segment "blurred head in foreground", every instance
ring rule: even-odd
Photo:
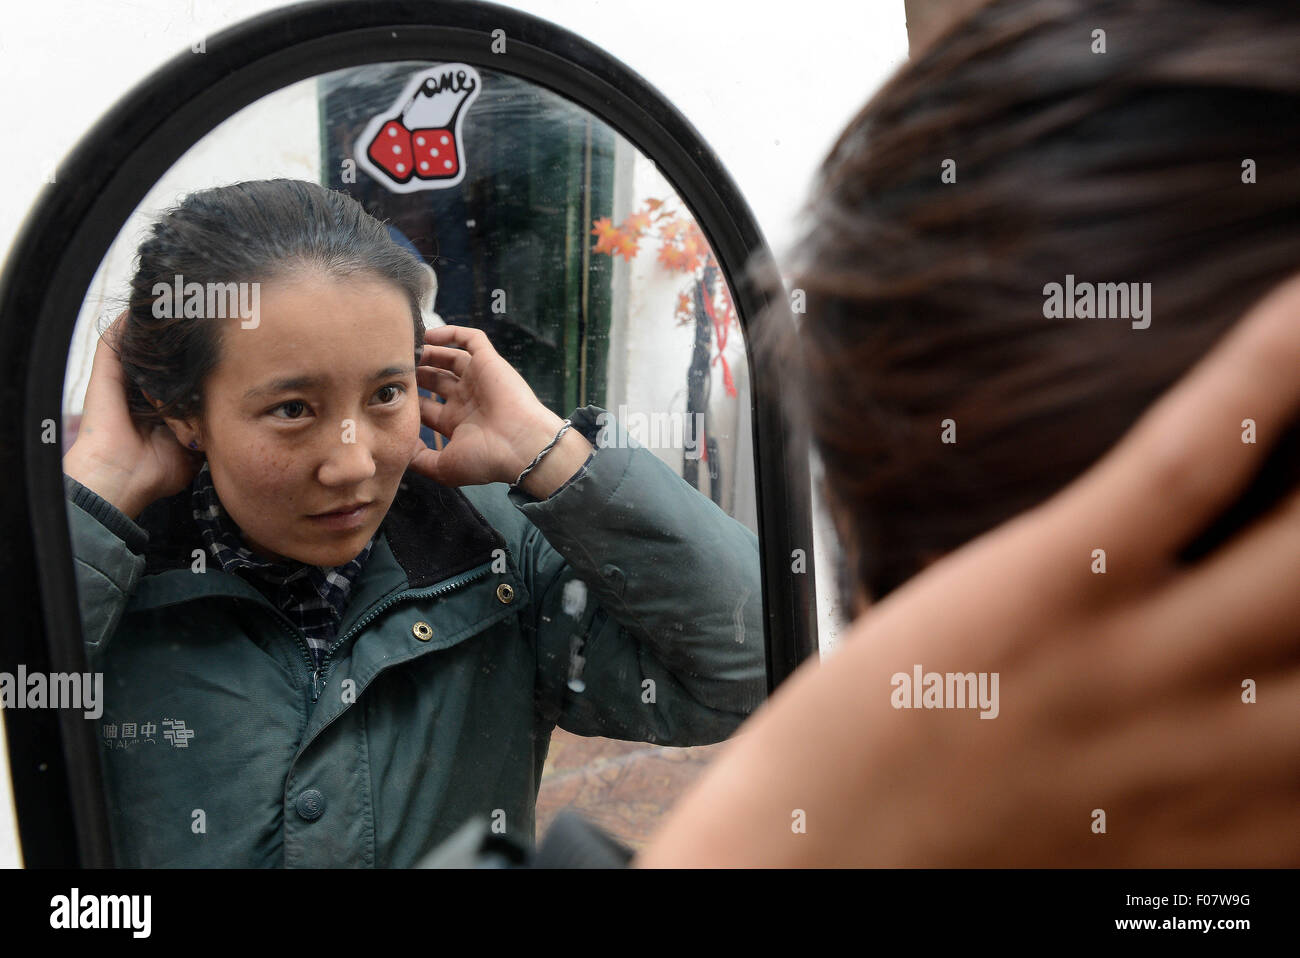
[[[790,269],[791,285],[807,295],[797,348],[802,382],[789,390],[824,466],[824,492],[845,550],[840,599],[846,603],[881,598],[942,555],[1050,496],[1096,461],[1260,296],[1300,268],[1300,3],[1197,0],[998,0],[983,4],[933,38],[851,121],[820,168]],[[1300,443],[1293,429],[1243,499],[1185,550],[1193,558],[1266,508],[1300,475]],[[1250,438],[1250,410],[1228,410],[1224,420]]]

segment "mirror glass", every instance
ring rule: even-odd
[[[593,114],[529,80],[465,64],[401,61],[333,71],[286,87],[238,111],[193,146],[150,190],[100,264],[78,319],[64,383],[64,449],[99,450],[83,419],[102,437],[144,387],[133,373],[115,390],[92,387],[101,334],[129,305],[137,334],[116,368],[151,369],[158,404],[190,374],[201,448],[186,454],[173,432],[154,437],[196,470],[177,491],[144,502],[82,466],[68,487],[68,516],[90,669],[105,676],[98,727],[116,862],[123,866],[413,866],[472,819],[489,832],[532,843],[562,809],[572,807],[634,849],[767,691],[747,357],[732,298],[704,234],[654,163]],[[140,255],[154,225],[199,191],[282,178],[345,192],[432,276],[433,296],[414,307],[427,329],[448,325],[481,330],[548,413],[575,423],[550,452],[571,480],[541,499],[496,480],[446,486],[395,463],[394,444],[422,406],[401,375],[366,376],[392,349],[410,301],[399,282],[349,260],[355,236],[320,241],[315,268],[281,269],[290,255],[264,251],[284,193],[262,193],[253,214],[211,193],[199,226],[167,231],[167,258]],[[442,436],[424,414],[418,434],[435,451],[484,442],[471,427]],[[419,384],[425,410],[449,406],[460,377]],[[248,401],[245,389],[266,375],[320,378]],[[191,264],[201,275],[155,277],[141,290],[144,260]],[[315,518],[314,507],[372,499],[357,521]],[[218,330],[174,344],[185,323]],[[538,422],[533,406],[515,403],[513,416]],[[261,256],[265,269],[242,272],[238,264]],[[312,348],[316,327],[331,348]]]

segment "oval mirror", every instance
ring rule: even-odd
[[[779,414],[776,371],[746,348],[759,324],[791,321],[752,275],[770,256],[746,204],[696,131],[639,76],[578,37],[519,12],[476,3],[416,11],[394,4],[321,4],[249,20],[179,57],[122,101],[58,168],[7,262],[0,299],[9,375],[22,409],[3,452],[26,487],[4,505],[11,589],[28,599],[0,651],[24,701],[4,714],[26,865],[209,866],[413,866],[469,820],[530,843],[562,808],[574,808],[635,849],[735,727],[816,647],[806,454]],[[153,452],[116,462],[124,420],[174,469],[169,482],[144,482]]]

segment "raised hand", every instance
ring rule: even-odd
[[[127,398],[128,385],[116,346],[126,314],[125,310],[102,335],[96,348],[78,437],[63,459],[63,471],[134,519],[152,502],[186,489],[203,463],[203,455],[184,448],[166,425],[147,426],[136,423],[130,415]]]
[[[544,406],[516,370],[493,347],[484,332],[474,328],[449,325],[428,329],[416,378],[419,386],[445,398],[445,404],[427,396],[420,399],[422,422],[451,441],[441,450],[428,449],[421,440],[414,450],[410,468],[445,485],[456,486],[515,481],[521,472],[558,432],[564,421]],[[579,468],[592,446],[570,428],[525,483],[525,489],[541,499]]]
[[[1152,408],[1105,458],[1055,497],[938,561],[863,615],[824,666],[803,665],[746,724],[678,806],[635,864],[649,867],[706,865],[1067,866],[1279,866],[1300,864],[1300,714],[1300,491],[1212,553],[1189,566],[1178,562],[1179,551],[1240,495],[1300,406],[1300,287],[1297,277],[1262,300],[1219,346]],[[900,709],[893,704],[894,677],[920,664],[927,671],[1000,675],[998,717],[985,722],[970,708]],[[1258,422],[1259,444],[1241,442],[1241,420]],[[1093,574],[1093,549],[1109,555],[1108,574]]]

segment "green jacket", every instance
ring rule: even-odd
[[[91,670],[104,672],[104,710],[99,725],[115,856],[122,866],[411,866],[476,814],[520,841],[534,841],[535,801],[552,729],[677,746],[711,743],[725,739],[767,694],[757,538],[612,424],[620,439],[598,450],[584,475],[540,502],[501,483],[453,489],[408,471],[350,599],[322,672],[314,674],[305,637],[253,585],[214,566],[195,572],[202,542],[190,511],[189,490],[152,504],[135,522],[75,480],[65,477],[80,607]],[[574,426],[596,444],[598,406],[574,412]]]

